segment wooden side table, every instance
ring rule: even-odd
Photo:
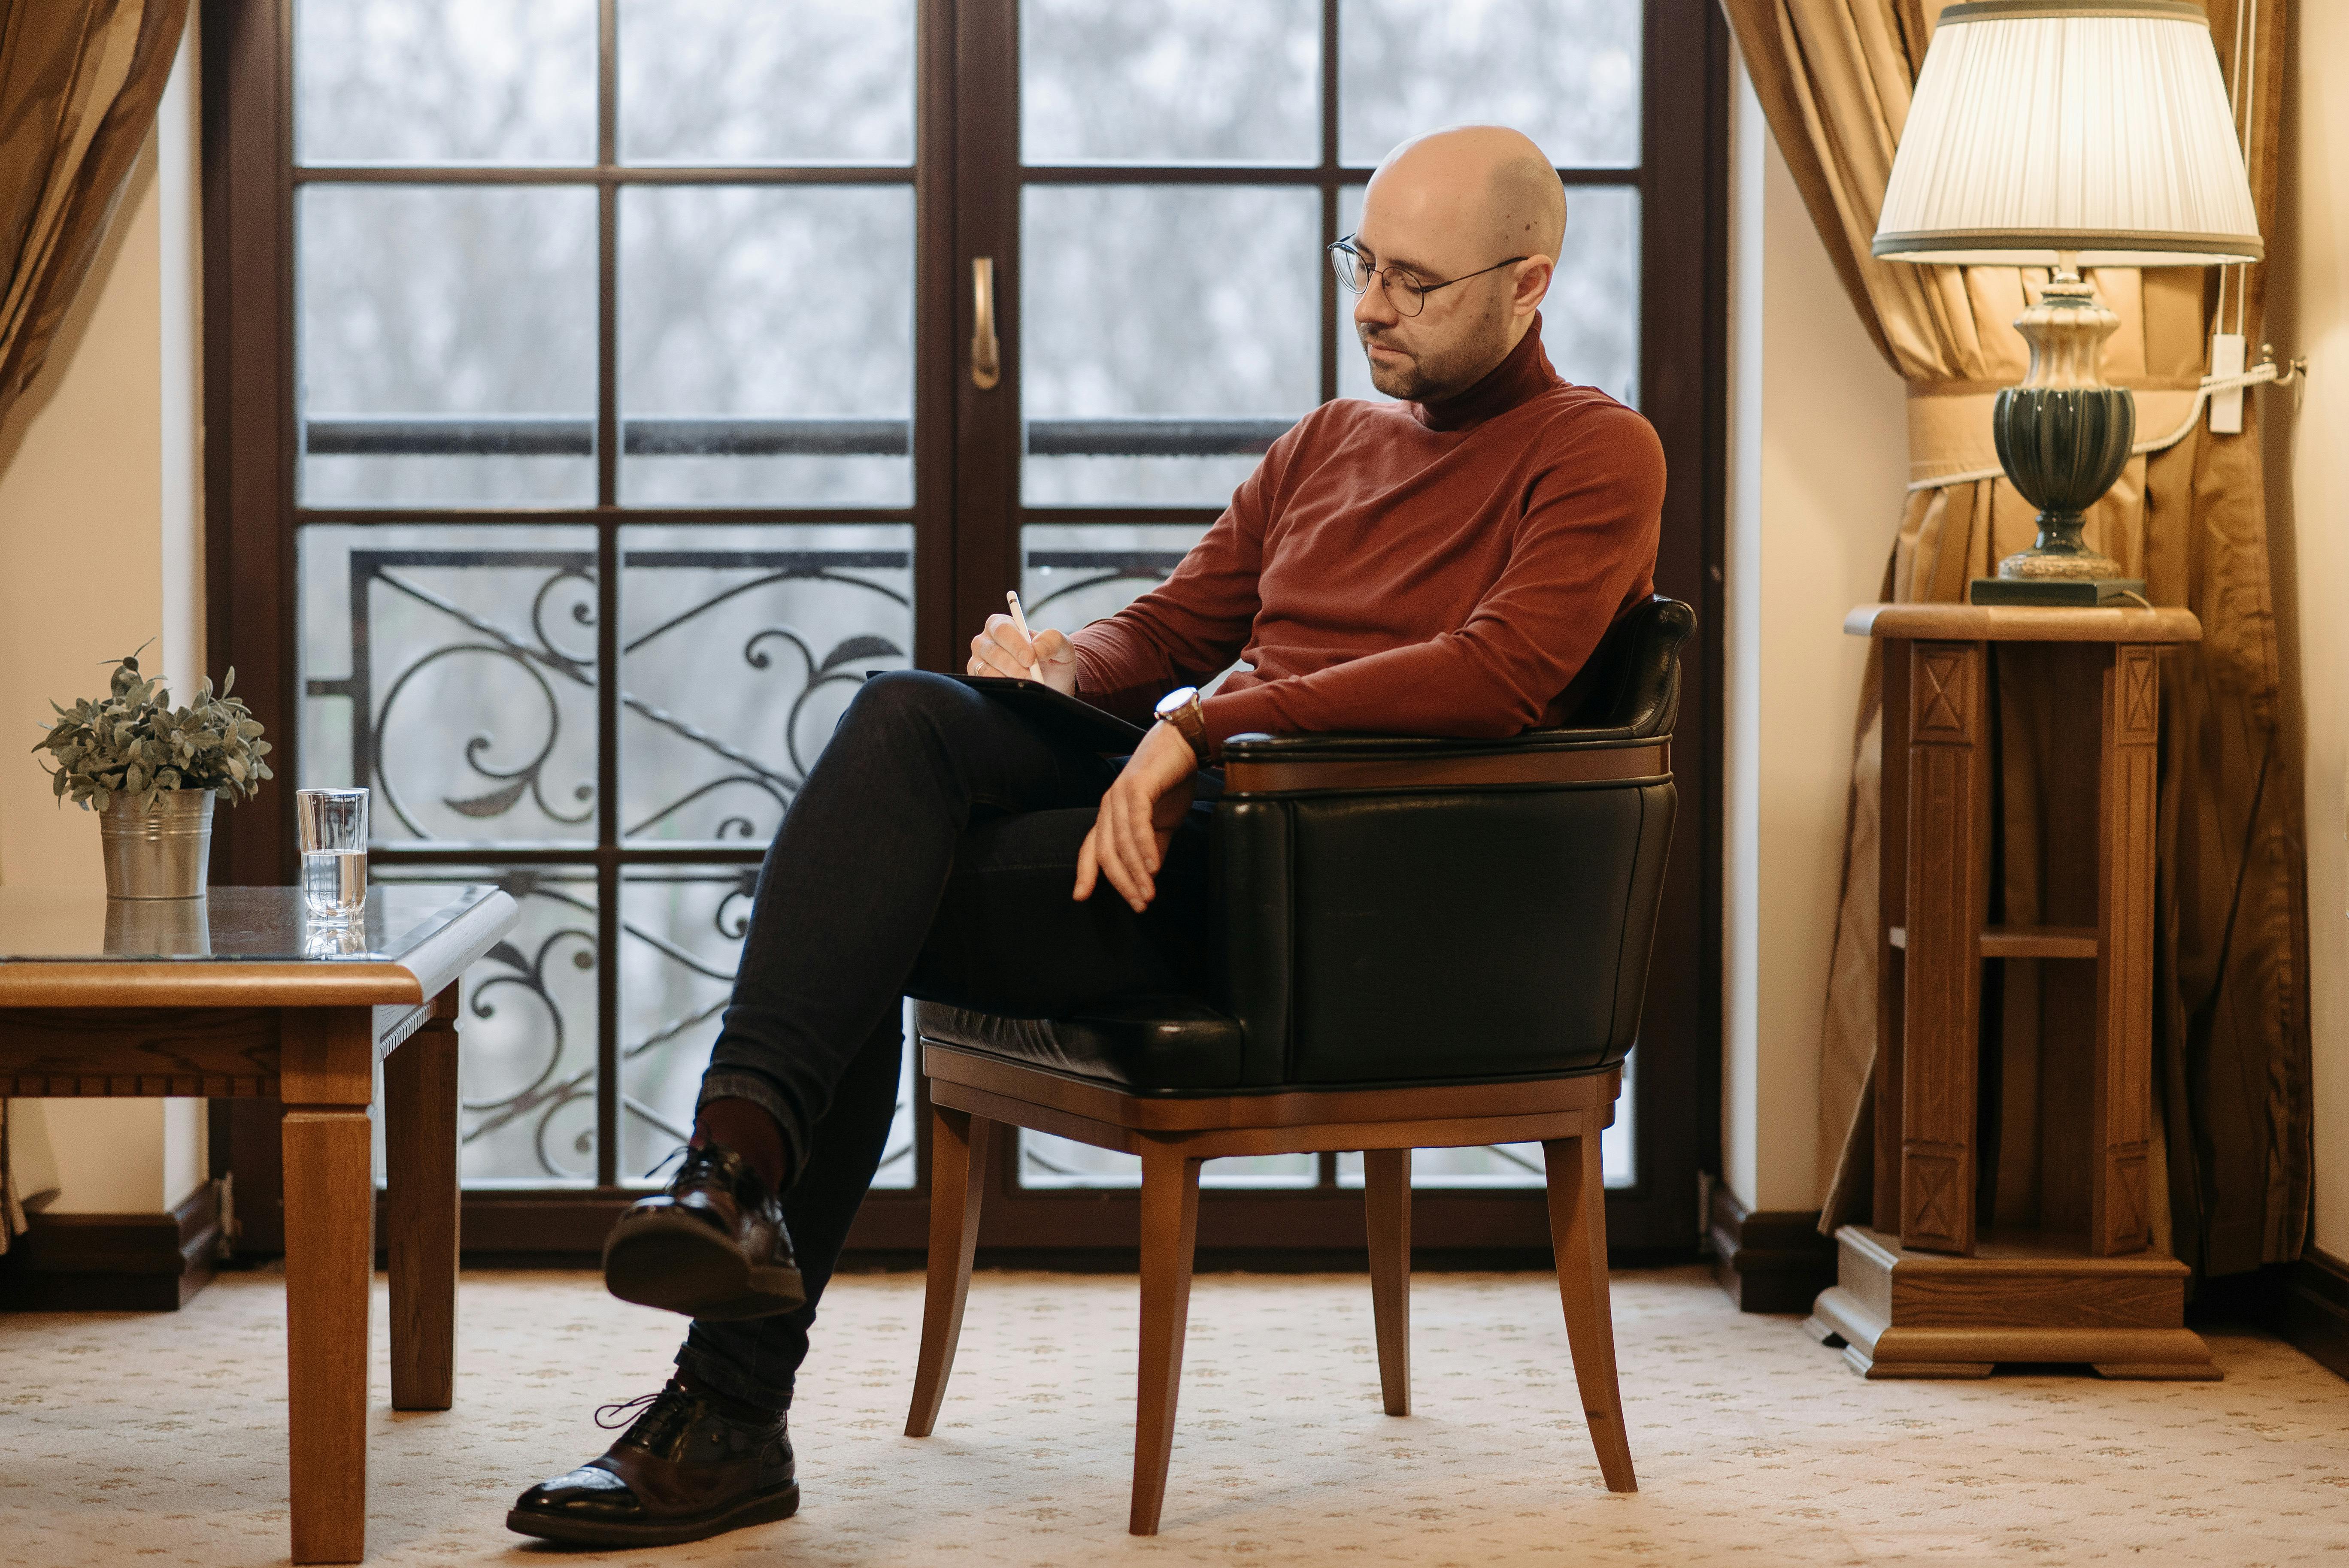
[[[1868,1377],[1982,1377],[2000,1361],[2088,1363],[2107,1377],[2217,1378],[2207,1347],[2183,1323],[2185,1264],[2147,1250],[2159,647],[2200,639],[2199,621],[2186,609],[2074,609],[1913,603],[1862,605],[1847,617],[1846,632],[1880,642],[1884,695],[1873,1224],[1838,1229],[1838,1284],[1819,1295],[1810,1326]],[[2047,888],[2047,904],[2076,923],[1988,924],[1992,787],[1991,644],[2051,644],[2036,669],[2079,714],[2076,777],[2050,777],[2094,848],[2076,854],[2093,886]],[[2042,1225],[2020,1233],[1983,1227],[1976,1212],[1982,960],[2065,960],[2091,965],[2089,985],[2064,976],[2060,988],[2078,1005],[2055,1010],[2045,1037]]]
[[[355,1563],[364,1558],[367,1490],[366,1441],[374,1207],[369,1109],[378,1061],[383,1065],[390,1287],[391,1398],[396,1409],[446,1409],[452,1404],[458,1243],[458,1007],[460,975],[513,927],[516,905],[494,887],[376,886],[362,926],[320,928],[305,922],[298,889],[215,888],[204,901],[107,901],[101,894],[0,887],[0,1096],[264,1097],[284,1101],[290,1544],[294,1563]]]

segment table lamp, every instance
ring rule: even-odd
[[[2188,0],[1971,0],[1940,12],[1892,167],[1872,251],[1878,258],[1915,263],[2052,267],[2052,282],[2014,323],[2032,347],[2026,379],[1998,393],[1993,417],[1996,450],[2006,477],[2038,510],[2036,543],[2002,562],[1997,578],[1974,580],[1972,603],[2095,604],[2142,594],[2143,583],[2082,543],[2083,511],[2108,489],[2132,454],[2136,405],[2129,391],[2100,383],[2098,353],[2119,322],[2081,279],[2081,267],[2210,265],[2261,260],[2263,249],[2230,102],[2204,12]]]

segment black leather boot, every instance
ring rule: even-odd
[[[800,1497],[784,1413],[764,1418],[673,1379],[659,1393],[597,1412],[600,1425],[607,1413],[646,1407],[606,1454],[567,1474],[538,1483],[521,1495],[506,1519],[509,1530],[559,1543],[591,1546],[654,1546],[698,1540],[749,1525],[787,1518],[795,1513]]]
[[[709,1320],[748,1319],[790,1312],[804,1305],[807,1296],[778,1199],[735,1151],[713,1143],[687,1149],[683,1162],[665,1192],[636,1202],[617,1220],[603,1253],[607,1287],[618,1298]]]

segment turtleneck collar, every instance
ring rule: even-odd
[[[1475,384],[1454,397],[1411,405],[1415,417],[1429,428],[1446,431],[1468,428],[1513,408],[1560,382],[1549,363],[1541,345],[1542,321],[1537,312],[1522,338],[1502,361]]]

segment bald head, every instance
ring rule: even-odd
[[[1499,126],[1462,126],[1431,132],[1406,141],[1392,150],[1373,175],[1365,200],[1366,220],[1374,205],[1399,208],[1393,215],[1420,226],[1441,227],[1479,251],[1500,247],[1475,266],[1507,254],[1540,255],[1555,262],[1559,256],[1568,217],[1563,184],[1538,146],[1520,131]]]
[[[1354,314],[1376,386],[1392,396],[1426,400],[1464,390],[1504,358],[1530,327],[1560,253],[1567,218],[1565,190],[1539,146],[1516,130],[1496,126],[1462,126],[1432,132],[1398,145],[1379,167],[1367,187],[1356,245],[1376,265],[1444,288],[1428,292],[1420,314],[1405,315],[1385,289],[1369,289]]]

